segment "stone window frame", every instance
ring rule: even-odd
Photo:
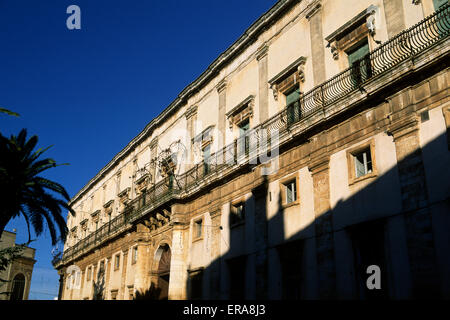
[[[86,282],[90,282],[92,279],[92,269],[93,269],[92,265],[90,266],[88,266],[86,270]]]
[[[280,178],[279,185],[282,203],[282,207],[285,208],[298,205],[300,204],[300,182],[299,173],[295,173],[291,174],[281,179]],[[295,181],[296,185],[296,200],[292,202],[288,203],[285,201],[287,201],[286,196],[286,191],[285,193],[288,184],[292,182],[293,181]]]
[[[212,146],[214,139],[213,133],[215,126],[216,125],[211,125],[206,128],[199,134],[194,137],[191,142],[195,149],[196,150],[201,152],[201,162],[205,161],[204,160],[203,156],[203,152],[209,145],[210,149],[210,155],[212,152]]]
[[[275,101],[279,100],[278,98],[280,93],[284,95],[286,92],[290,91],[293,87],[298,85],[301,91],[301,83],[305,83],[305,74],[304,69],[306,61],[306,57],[301,56],[284,69],[271,79],[268,81],[269,85],[272,90]],[[285,105],[281,106],[285,108]],[[286,84],[282,83],[286,82]]]
[[[347,162],[348,176],[348,182],[349,186],[353,185],[359,182],[376,177],[378,173],[376,161],[375,146],[375,140],[373,138],[363,143],[351,148],[346,151]],[[357,154],[370,147],[370,152],[372,164],[372,172],[367,174],[360,177],[356,177],[355,170],[355,165],[354,158],[356,153]]]
[[[255,95],[250,95],[228,112],[225,115],[228,121],[230,130],[233,131],[233,128],[239,126],[239,124],[248,119],[250,127],[252,123],[251,119],[253,118],[254,113],[255,99]]]
[[[379,6],[371,5],[366,9],[364,10],[344,24],[325,38],[328,44],[326,47],[330,49],[334,60],[339,60],[340,56],[348,51],[366,38],[369,45],[369,52],[374,49],[375,43],[380,43],[374,39],[375,31],[375,13],[379,10]],[[346,61],[347,65],[348,61]]]
[[[133,265],[137,263],[138,257],[138,246],[136,245],[131,248],[131,264]]]
[[[238,205],[242,204],[242,205],[244,209],[244,218],[239,221],[232,223],[230,222],[230,229],[243,225],[246,223],[246,198],[244,197],[240,197],[240,198],[233,200],[230,204],[230,211],[229,216],[230,214],[230,219],[231,221],[231,215],[234,214],[233,211],[233,209],[237,207]]]
[[[120,269],[120,262],[121,258],[121,254],[120,252],[114,255],[114,271],[116,271]]]
[[[204,218],[203,216],[199,216],[201,217],[193,218],[192,228],[193,236],[192,235],[193,242],[203,240],[204,236]],[[201,233],[199,237],[197,234],[197,225],[200,221],[201,223]]]

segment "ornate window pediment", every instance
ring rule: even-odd
[[[81,227],[84,229],[88,228],[87,227],[87,225],[88,219],[84,219],[84,220],[80,222]]]
[[[146,173],[142,175],[135,181],[136,187],[136,192],[139,194],[143,192],[145,192],[146,189],[149,184],[151,176],[149,173]]]
[[[109,201],[103,206],[105,210],[105,214],[110,215],[112,212],[114,200],[111,200]]]
[[[197,146],[201,149],[205,147],[207,145],[213,142],[213,133],[214,125],[212,125],[208,127],[195,137],[192,139],[192,143]]]
[[[94,211],[92,214],[91,212],[91,216],[94,222],[98,221],[100,214],[101,210],[98,210]]]
[[[345,51],[363,39],[375,34],[375,13],[379,10],[377,6],[372,5],[367,8],[324,39],[328,42],[327,48],[328,46],[330,48],[335,60],[339,59],[339,51]]]
[[[130,187],[128,187],[126,188],[120,192],[119,192],[118,196],[120,200],[120,202],[124,203],[129,200],[129,195]]]
[[[253,113],[254,103],[255,96],[251,95],[248,97],[238,105],[226,114],[226,116],[229,122],[229,126],[231,130],[234,126],[232,125],[237,125],[241,122],[249,118],[253,117]]]
[[[306,60],[306,58],[302,56],[292,63],[286,68],[279,73],[269,81],[270,86],[273,91],[275,101],[278,100],[279,93],[284,93],[296,85],[300,83],[305,81],[304,67]]]

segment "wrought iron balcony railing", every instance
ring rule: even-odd
[[[199,163],[189,170],[171,180],[167,178],[150,188],[143,194],[132,201],[124,212],[78,243],[64,252],[62,260],[70,259],[79,252],[94,247],[110,235],[118,231],[156,207],[170,200],[175,196],[188,191],[210,177],[227,169],[234,168],[257,156],[259,151],[266,152],[271,146],[271,133],[276,129],[281,136],[304,118],[333,104],[359,90],[366,84],[382,75],[403,62],[412,58],[446,39],[450,32],[450,5],[448,4],[412,27],[395,36],[356,62],[352,66],[304,94],[296,101],[288,105],[285,109],[250,131],[244,136],[214,153],[208,159],[208,163]],[[263,135],[269,138],[267,142]]]

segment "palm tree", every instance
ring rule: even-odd
[[[9,115],[18,117],[20,115],[16,113],[4,108],[0,107],[0,113],[4,113]]]
[[[58,165],[50,158],[39,160],[38,158],[49,148],[33,151],[38,141],[38,137],[34,135],[28,140],[26,139],[27,133],[26,129],[22,129],[18,136],[12,135],[9,140],[0,133],[0,237],[10,219],[23,215],[27,224],[29,240],[31,242],[30,231],[30,223],[38,237],[42,233],[45,220],[54,246],[60,240],[65,241],[67,234],[67,227],[62,214],[62,209],[66,209],[74,215],[73,209],[66,203],[71,199],[63,186],[39,175],[45,171]],[[63,196],[64,200],[54,196]],[[57,228],[60,234],[57,238]]]

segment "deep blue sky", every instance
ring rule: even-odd
[[[54,146],[45,154],[60,163],[71,164],[51,170],[46,176],[63,184],[72,197],[80,189],[156,116],[175,99],[182,90],[208,67],[210,63],[232,44],[256,19],[274,4],[275,0],[182,1],[176,0],[153,1],[149,0],[27,0],[0,0],[0,105],[21,114],[20,119],[0,115],[0,132],[4,135],[17,134],[21,128],[27,128],[29,133],[39,135],[39,147]],[[31,246],[37,249],[30,299],[53,299],[58,287],[57,276],[51,265],[51,242],[48,231]],[[74,3],[82,9],[81,30],[70,31],[66,27],[66,7]],[[7,226],[7,230],[17,229],[17,242],[27,241],[26,225],[22,219],[16,219]]]

